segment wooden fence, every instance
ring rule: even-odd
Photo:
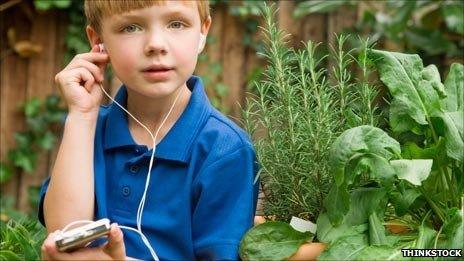
[[[1,147],[1,161],[7,160],[7,151],[15,146],[13,133],[23,130],[25,126],[23,117],[17,105],[33,97],[43,98],[52,93],[57,92],[57,87],[53,80],[56,73],[60,71],[63,66],[63,56],[66,50],[65,41],[67,18],[66,13],[53,10],[42,12],[36,12],[30,2],[24,1],[1,12]],[[257,56],[254,49],[241,43],[246,32],[240,17],[230,15],[225,6],[218,5],[212,12],[212,18],[213,22],[210,33],[216,40],[215,44],[207,45],[205,51],[211,61],[218,61],[222,67],[222,72],[214,77],[213,81],[225,84],[228,89],[228,94],[224,102],[227,107],[231,108],[229,116],[240,117],[240,111],[239,104],[243,104],[245,98],[246,80],[247,75],[259,66],[264,66],[264,61]],[[295,20],[292,15],[294,8],[294,1],[279,1],[278,19],[279,27],[292,34],[291,41],[291,46],[301,46],[301,42],[310,40],[326,42],[334,42],[334,33],[353,25],[357,21],[358,10],[350,7],[344,7],[329,14],[314,14]],[[28,186],[39,186],[43,180],[50,172],[56,153],[56,148],[50,152],[39,155],[37,167],[33,173],[24,173],[17,171],[11,180],[0,186],[2,197],[8,195],[16,199],[16,208],[27,212],[31,208],[28,202]],[[29,58],[21,58],[15,53],[7,42],[6,37],[8,29],[16,31],[16,41],[27,40],[42,47],[42,51],[36,55]],[[200,62],[195,73],[201,76],[208,75],[208,67]],[[115,79],[106,87],[114,94],[120,85],[119,80]],[[259,42],[262,38],[260,30],[252,38]],[[215,95],[207,87],[208,95]]]

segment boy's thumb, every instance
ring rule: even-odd
[[[105,252],[106,252],[113,258],[117,260],[124,260],[126,255],[125,254],[125,248],[123,236],[123,233],[119,227],[117,223],[112,223],[110,233],[108,238],[108,242],[105,246]]]

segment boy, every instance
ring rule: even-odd
[[[42,186],[39,219],[49,232],[55,231],[74,221],[107,218],[120,225],[136,229],[138,208],[143,196],[146,179],[150,176],[140,228],[160,260],[237,259],[239,243],[245,232],[251,227],[257,200],[257,183],[253,183],[257,170],[253,148],[247,134],[210,105],[200,78],[192,75],[211,23],[208,1],[138,1],[130,0],[108,1],[85,1],[85,10],[89,25],[86,30],[92,48],[91,52],[77,55],[55,78],[68,105],[69,112],[66,119],[62,141],[51,176]],[[41,247],[44,259],[93,259],[124,259],[128,256],[145,260],[154,259],[140,234],[130,230],[124,230],[124,236],[119,227],[113,223],[107,245],[93,248],[85,248],[67,254],[56,251],[53,239],[56,233],[51,233]],[[104,66],[110,61],[115,73],[124,84],[114,98],[141,122],[139,123],[114,103],[99,107],[103,94],[99,84],[103,79]],[[157,130],[155,151],[151,134],[144,129],[143,124],[151,131]],[[149,176],[147,174],[152,153],[154,153],[154,164]],[[101,53],[98,44],[104,44],[106,52]]]

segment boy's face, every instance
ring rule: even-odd
[[[202,26],[197,5],[194,1],[190,2],[176,1],[166,1],[165,5],[155,6],[147,8],[133,10],[129,12],[105,17],[102,22],[102,38],[95,39],[103,41],[106,50],[110,57],[111,63],[116,75],[129,89],[147,97],[160,98],[171,94],[178,88],[183,86],[196,67],[200,37],[200,32],[206,35],[211,22],[209,18]],[[151,66],[160,66],[164,66],[171,69],[160,74],[153,71],[145,71]]]

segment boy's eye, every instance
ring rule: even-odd
[[[182,22],[178,21],[175,21],[171,23],[170,26],[175,29],[179,29],[183,27],[184,26],[185,26]]]
[[[129,33],[134,32],[138,29],[140,29],[140,27],[134,24],[130,24],[132,25],[129,25],[123,28],[122,31],[125,32]]]

